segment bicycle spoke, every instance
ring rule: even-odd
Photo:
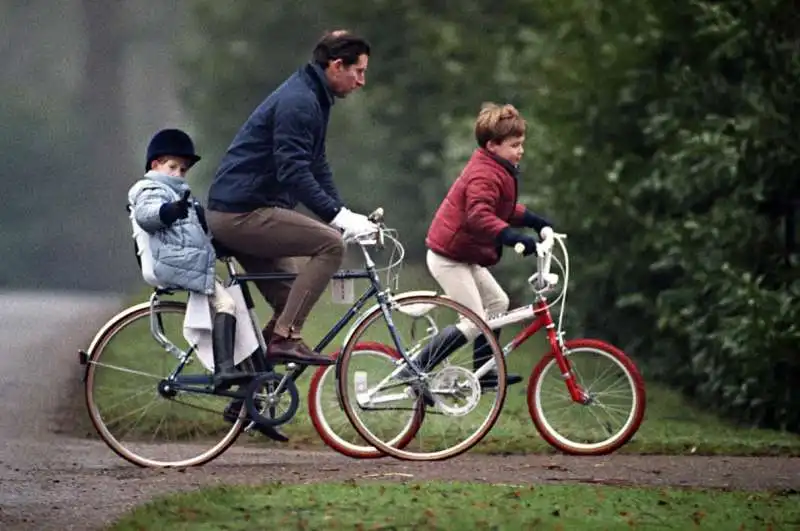
[[[598,348],[579,347],[566,349],[574,380],[588,398],[587,404],[576,402],[571,399],[554,358],[547,360],[532,380],[528,393],[529,409],[537,427],[551,444],[570,453],[604,453],[616,448],[630,438],[638,427],[643,410],[634,378],[638,378],[638,373],[634,374],[620,360],[618,355]],[[584,378],[587,373],[592,375],[591,380]]]

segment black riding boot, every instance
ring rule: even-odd
[[[265,362],[263,358],[264,353],[256,352],[241,364],[236,366],[237,371],[244,372],[251,367],[256,373],[260,373],[272,371],[273,367]],[[252,428],[265,436],[273,440],[280,442],[288,442],[289,438],[281,432],[276,427],[259,424],[257,424]],[[225,409],[223,415],[226,421],[233,423],[238,418],[240,411],[244,404],[244,400],[236,398]],[[266,343],[268,344],[275,322],[273,319],[265,328],[262,332]]]
[[[459,329],[454,325],[449,325],[439,332],[422,350],[416,361],[416,362],[424,372],[430,372],[440,363],[456,350],[467,343],[467,339]],[[408,369],[408,376],[411,376],[411,371]]]
[[[242,383],[253,376],[246,373],[237,371],[234,366],[234,352],[236,325],[236,319],[234,315],[223,313],[217,313],[214,318],[212,333],[212,343],[214,362],[214,374],[213,381],[215,390],[227,389],[238,383]]]
[[[492,358],[492,354],[485,336],[482,334],[476,338],[474,343],[473,366],[475,371]],[[496,370],[492,369],[479,379],[482,389],[491,389],[497,387],[497,379]],[[512,385],[520,382],[524,379],[519,375],[507,373],[506,378],[507,385]],[[493,330],[494,337],[499,340],[501,329]]]

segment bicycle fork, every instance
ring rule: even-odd
[[[589,395],[584,391],[576,379],[569,360],[564,353],[565,349],[565,345],[563,339],[563,333],[557,334],[555,330],[555,325],[549,318],[547,324],[545,325],[548,341],[560,371],[569,393],[573,401],[585,405],[589,403],[590,399]]]

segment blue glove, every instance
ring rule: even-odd
[[[184,219],[188,217],[190,191],[187,190],[180,200],[164,203],[159,210],[159,216],[163,224],[168,227],[174,223],[179,219]]]
[[[541,229],[547,226],[552,226],[552,223],[548,220],[544,218],[539,216],[526,208],[522,221],[524,226],[535,229],[537,233],[541,231]]]
[[[522,243],[526,249],[522,252],[523,256],[528,256],[536,251],[536,246],[537,242],[535,238],[513,230],[509,227],[507,227],[501,231],[498,236],[498,240],[501,244],[509,247],[513,247],[518,243]]]

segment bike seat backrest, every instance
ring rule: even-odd
[[[154,262],[150,246],[150,235],[139,226],[135,219],[131,206],[127,204],[127,208],[132,229],[132,236],[134,240],[134,249],[142,276],[145,282],[150,285],[157,288],[163,288],[157,280],[154,271]]]

